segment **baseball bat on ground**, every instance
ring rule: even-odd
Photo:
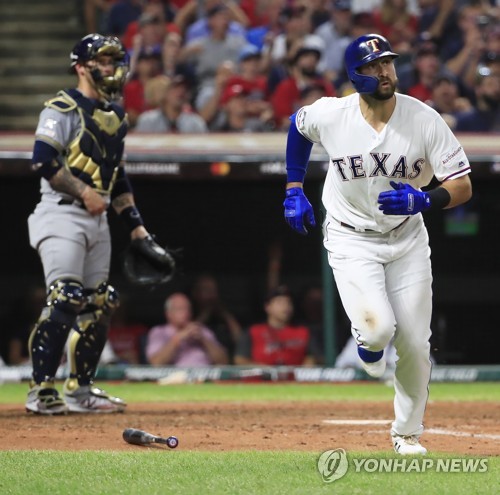
[[[170,436],[167,438],[160,437],[135,428],[128,428],[123,431],[123,439],[127,442],[131,444],[138,445],[147,445],[156,443],[159,444],[164,444],[171,448],[177,448],[179,441],[175,436]]]

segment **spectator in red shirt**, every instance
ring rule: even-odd
[[[413,60],[402,67],[399,76],[399,87],[402,92],[418,99],[424,102],[431,99],[432,95],[432,89],[438,76],[443,73],[442,66],[439,58],[436,44],[429,41],[425,41],[418,46]]]
[[[265,323],[252,325],[242,336],[238,344],[235,357],[235,364],[240,365],[258,364],[265,365],[298,365],[315,364],[312,357],[310,333],[308,328],[304,326],[296,326],[291,323],[294,309],[292,298],[290,293],[286,287],[280,286],[269,294],[265,301],[264,308],[267,314],[267,319]]]
[[[308,86],[315,85],[323,85],[326,96],[335,96],[335,90],[332,84],[317,72],[317,65],[321,56],[320,50],[314,47],[303,46],[297,52],[291,63],[290,76],[279,83],[271,97],[271,101],[274,111],[277,128],[281,130],[287,130],[290,123],[288,119],[299,107],[300,103],[300,94],[301,90]]]
[[[161,1],[153,1],[149,0],[143,7],[141,16],[137,20],[133,21],[128,25],[122,38],[122,42],[127,50],[133,49],[135,35],[136,36],[140,31],[140,26],[141,20],[152,18],[156,20],[159,24],[163,24],[165,32],[180,32],[179,28],[172,22],[173,16]]]
[[[388,39],[396,53],[403,54],[412,53],[412,43],[418,32],[418,18],[414,15],[410,13],[408,9],[407,0],[383,0],[381,7],[373,13],[376,32],[382,35]]]
[[[135,126],[139,115],[152,107],[148,106],[145,97],[145,89],[146,83],[161,73],[161,60],[160,55],[144,53],[139,55],[136,65],[135,73],[133,77],[124,87],[123,95],[124,99],[124,107],[128,115],[130,126]]]

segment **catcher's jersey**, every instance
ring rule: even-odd
[[[59,92],[57,96],[45,103],[46,108],[41,112],[34,139],[46,142],[60,152],[60,158],[75,176],[96,189],[100,194],[107,195],[111,192],[122,158],[124,146],[124,140],[128,126],[125,114],[116,104],[112,103],[105,107],[96,101],[86,98],[78,91],[73,89]],[[48,181],[42,178],[41,183],[41,194],[57,195],[65,198],[69,196],[53,190]]]
[[[440,181],[458,178],[470,172],[470,165],[462,147],[447,125],[438,113],[425,104],[411,97],[396,93],[396,105],[393,113],[383,130],[379,133],[368,124],[360,110],[360,95],[356,93],[342,98],[321,98],[311,105],[303,107],[296,113],[296,126],[300,133],[312,142],[321,143],[329,155],[330,161],[324,186],[322,199],[327,212],[337,220],[361,229],[368,229],[385,233],[399,225],[404,218],[400,216],[384,215],[378,208],[379,192],[391,190],[390,181],[409,183],[416,189],[428,185],[434,176]]]

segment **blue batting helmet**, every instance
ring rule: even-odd
[[[70,67],[73,72],[77,64],[84,64],[101,56],[111,56],[114,62],[115,70],[113,76],[103,76],[98,68],[92,68],[91,75],[99,94],[107,99],[113,99],[119,96],[127,77],[129,68],[129,57],[124,47],[119,39],[113,36],[105,36],[95,33],[84,36],[80,41],[76,43],[70,55]]]
[[[359,37],[349,44],[346,49],[344,58],[347,72],[350,80],[358,93],[372,93],[376,91],[379,82],[377,77],[363,75],[356,71],[361,66],[379,58],[389,56],[395,58],[400,56],[393,52],[389,41],[383,36],[376,34],[367,34]]]

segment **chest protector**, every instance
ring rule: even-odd
[[[110,194],[114,184],[122,157],[124,148],[124,139],[127,132],[128,125],[125,112],[118,104],[111,103],[105,108],[98,103],[85,97],[77,90],[72,89],[64,91],[60,91],[56,97],[46,102],[46,106],[62,112],[77,111],[80,118],[80,132],[65,151],[65,161],[72,174],[102,194]]]

